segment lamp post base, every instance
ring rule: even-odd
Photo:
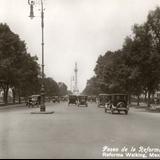
[[[43,106],[40,106],[40,112],[46,112],[46,109],[45,105],[41,105]]]

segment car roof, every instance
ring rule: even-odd
[[[39,97],[41,95],[33,95],[30,97]]]
[[[110,94],[113,95],[121,95],[124,96],[122,95],[127,96],[128,94],[116,93],[114,94]]]
[[[86,97],[88,95],[79,95],[79,97],[84,97],[85,96]]]
[[[103,96],[110,95],[112,94],[99,94],[99,96]]]

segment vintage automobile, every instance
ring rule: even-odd
[[[105,107],[105,105],[110,99],[110,95],[108,94],[99,94],[98,99],[98,105],[96,106],[101,107]]]
[[[53,96],[52,98],[52,102],[55,103],[60,103],[60,100],[58,96]]]
[[[88,102],[92,103],[95,102],[96,102],[97,97],[92,95],[93,96],[88,96]]]
[[[75,105],[77,105],[77,100],[78,100],[76,95],[69,95],[68,104],[68,106],[72,104]]]
[[[36,106],[36,107],[40,107],[39,106],[41,103],[41,96],[39,95],[31,95],[33,96],[29,96],[27,102],[26,103],[26,107],[27,105],[30,109],[32,106],[32,108]]]
[[[92,102],[96,103],[97,101],[97,97],[96,96],[92,96],[91,99]]]
[[[69,101],[68,100],[68,96],[61,96],[60,99],[60,101],[65,102]]]
[[[88,102],[92,102],[92,96],[88,96]]]
[[[88,98],[87,96],[80,95],[82,96],[78,96],[78,107],[83,106],[89,107],[88,106],[88,102],[87,104]]]
[[[122,111],[125,112],[126,116],[127,115],[129,110],[128,103],[128,95],[126,94],[110,94],[110,98],[111,97],[109,101],[108,102],[107,104],[106,102],[105,108],[105,112],[108,112],[109,111],[113,114],[115,111],[119,113]]]

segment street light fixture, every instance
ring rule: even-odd
[[[41,43],[42,47],[42,77],[41,92],[41,103],[40,110],[41,112],[45,112],[46,111],[45,102],[45,96],[44,81],[44,9],[43,0],[41,0],[41,21],[42,37],[42,45]],[[29,16],[32,20],[35,16],[34,15],[34,9],[35,1],[33,0],[28,0],[28,4],[30,5],[30,16]]]
[[[35,16],[34,15],[34,8],[35,2],[32,0],[33,1],[29,0],[28,1],[29,6],[30,4],[30,16],[29,16],[32,20]]]

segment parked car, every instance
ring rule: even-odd
[[[76,95],[69,95],[68,106],[72,104],[75,105],[77,105],[77,100],[78,100]]]
[[[87,104],[88,98],[87,96],[78,96],[78,108],[80,106],[84,106],[88,107],[88,102]]]
[[[129,110],[128,103],[128,95],[126,94],[110,94],[110,100],[109,100],[107,104],[106,102],[105,108],[105,112],[108,112],[109,111],[113,114],[115,111],[119,113],[122,111],[123,113],[124,111],[127,116]]]

